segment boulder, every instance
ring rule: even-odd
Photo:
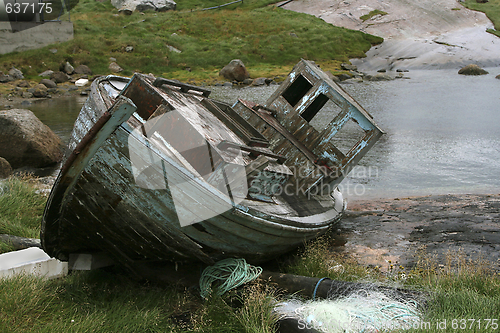
[[[12,76],[7,74],[6,76],[3,72],[0,72],[0,83],[5,83],[10,82],[15,80]]]
[[[344,70],[353,71],[357,71],[357,66],[350,64],[343,63],[342,62],[341,67]]]
[[[92,71],[91,70],[88,66],[84,65],[79,65],[74,69],[74,73],[77,74],[88,75],[92,75]]]
[[[0,179],[6,178],[10,176],[12,173],[12,168],[9,162],[5,159],[1,157],[0,158]]]
[[[20,80],[24,79],[23,73],[19,70],[13,67],[13,68],[9,70],[9,75],[15,79],[16,80]]]
[[[267,84],[267,79],[264,77],[259,77],[261,78],[257,78],[252,81],[251,85],[254,86],[262,86]]]
[[[68,62],[67,62],[60,67],[62,67],[61,70],[67,74],[70,75],[74,73],[74,67]]]
[[[225,78],[230,81],[237,80],[235,81],[241,82],[246,79],[250,76],[245,66],[242,61],[238,59],[234,59],[219,72],[219,75],[224,77]]]
[[[388,74],[383,73],[379,73],[377,74],[372,76],[370,75],[365,76],[365,79],[369,81],[389,81],[394,80],[394,78]]]
[[[54,73],[50,75],[51,80],[55,82],[56,83],[63,83],[69,81],[71,78],[66,74],[62,72],[54,72]]]
[[[473,64],[471,64],[464,67],[458,71],[458,74],[465,75],[484,75],[489,73],[477,65]]]
[[[108,69],[115,73],[118,73],[124,70],[115,62],[111,62],[108,68],[110,68]]]
[[[38,76],[45,77],[50,77],[54,72],[51,70],[47,70],[43,72],[38,75]]]
[[[30,86],[28,81],[24,81],[24,80],[20,82],[16,85],[19,87],[21,87],[26,88]]]
[[[47,86],[46,86],[43,84],[38,84],[38,85],[34,87],[32,92],[34,97],[40,98],[47,97],[48,95]]]
[[[6,159],[14,169],[26,166],[38,168],[49,166],[61,161],[62,157],[62,143],[60,138],[47,126],[42,123],[31,111],[22,109],[11,109],[13,110],[0,111],[0,156]]]
[[[169,10],[176,10],[176,3],[172,0],[111,0],[111,4],[121,12],[129,14],[136,10],[142,12],[148,10],[158,11],[161,12]]]
[[[40,82],[40,84],[42,84],[48,88],[56,88],[57,86],[57,85],[54,81],[47,79],[42,79]]]
[[[340,81],[343,81],[348,80],[352,78],[352,76],[348,74],[343,73],[341,74],[340,74],[337,76]]]

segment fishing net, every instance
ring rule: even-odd
[[[285,318],[295,318],[298,323],[298,329],[314,329],[320,332],[330,333],[343,332],[369,332],[390,331],[398,329],[407,329],[420,327],[419,303],[421,299],[418,294],[406,293],[396,288],[382,287],[372,284],[366,284],[334,281],[326,299],[306,301],[295,299],[279,303],[274,310]]]

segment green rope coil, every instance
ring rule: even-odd
[[[243,259],[238,259],[230,258],[219,261],[215,265],[205,268],[200,278],[200,293],[202,298],[207,299],[211,292],[211,284],[217,281],[221,283],[217,286],[216,294],[221,295],[230,290],[238,287],[257,278],[262,272],[262,268],[260,267],[250,265]]]

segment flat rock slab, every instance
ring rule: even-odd
[[[335,238],[338,244],[337,250],[346,252],[355,256],[362,264],[378,266],[384,268],[388,267],[388,261],[410,267],[415,264],[415,251],[423,246],[428,254],[433,255],[439,264],[445,264],[447,251],[455,252],[462,251],[467,259],[475,260],[481,257],[489,262],[493,270],[500,271],[500,194],[492,195],[441,195],[392,199],[383,199],[368,201],[356,201],[348,204],[346,215],[339,224]]]

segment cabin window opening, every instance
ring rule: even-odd
[[[323,94],[319,94],[315,100],[300,114],[302,118],[303,118],[308,122],[310,122],[329,100],[327,96]]]
[[[295,107],[300,100],[304,97],[309,90],[313,87],[306,78],[301,75],[299,75],[296,79],[285,91],[282,95],[292,107]]]
[[[331,100],[328,100],[325,104],[308,123],[319,132],[321,133],[331,122],[336,117],[340,114],[342,110],[341,107],[336,104]]]
[[[352,118],[347,121],[335,135],[331,140],[332,144],[333,144],[345,155],[365,136],[365,132]]]

